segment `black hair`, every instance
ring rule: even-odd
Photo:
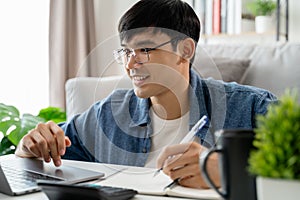
[[[120,34],[121,41],[125,40],[129,41],[135,34],[140,33],[145,31],[145,28],[153,27],[153,33],[160,32],[165,33],[172,38],[176,37],[180,34],[182,39],[189,37],[193,39],[197,43],[199,39],[200,35],[200,22],[192,7],[189,6],[189,4],[180,0],[140,0],[124,14],[121,18],[119,22],[118,30]]]

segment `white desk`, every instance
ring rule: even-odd
[[[15,197],[11,197],[0,193],[0,199],[3,200],[30,200],[48,200],[47,196],[43,193],[42,192],[38,192],[38,193],[31,194]],[[137,195],[131,200],[184,200],[188,198],[183,198],[165,197],[159,196],[141,195]]]
[[[103,172],[105,173],[105,177],[112,175],[117,171],[118,171],[123,168],[124,168],[124,166],[118,165],[112,165],[96,163],[84,162],[77,161],[63,160],[63,164],[66,165],[74,166],[92,170],[97,171]],[[47,196],[42,192],[36,192],[38,193],[34,193],[15,197],[5,195],[5,194],[0,193],[0,199],[3,200],[29,200],[27,199],[34,200],[48,200]],[[188,198],[165,197],[163,196],[137,195],[131,200],[183,200]],[[10,158],[8,157],[14,155],[10,155],[6,158]]]

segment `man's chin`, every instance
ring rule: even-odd
[[[135,88],[134,91],[135,95],[140,98],[149,98],[150,97],[149,94],[141,90],[143,89],[139,88]]]

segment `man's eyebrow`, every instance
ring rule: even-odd
[[[134,44],[134,45],[139,47],[149,45],[156,45],[156,43],[150,40],[146,40],[144,41],[140,41]]]
[[[144,47],[149,45],[154,46],[152,45],[156,45],[156,43],[150,40],[143,40],[145,41],[140,41],[136,42],[132,45],[134,45],[134,48],[139,47]],[[121,45],[122,47],[126,47],[129,45],[127,44],[122,43]]]

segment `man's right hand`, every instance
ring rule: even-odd
[[[71,142],[69,138],[64,135],[64,131],[55,123],[50,121],[46,123],[41,123],[37,125],[34,129],[28,132],[21,140],[16,150],[15,155],[22,157],[39,157],[43,158],[46,162],[50,162],[52,157],[53,163],[54,161],[55,166],[61,166],[61,156],[65,154],[66,148],[67,147],[71,146]]]

